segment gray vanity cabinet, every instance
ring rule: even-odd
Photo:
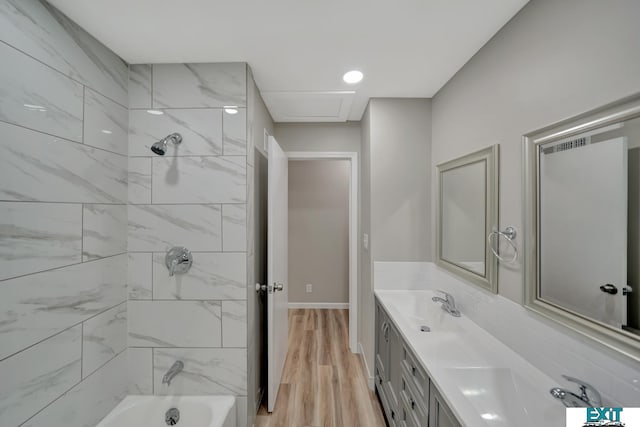
[[[400,409],[399,400],[399,395],[401,380],[401,355],[402,341],[400,335],[389,319],[386,313],[379,304],[376,304],[376,334],[375,377],[376,388],[383,404],[383,408],[391,425],[396,426],[399,420]]]
[[[461,427],[458,422],[444,402],[408,345],[396,329],[385,310],[376,300],[375,319],[376,332],[375,337],[375,386],[388,422],[391,427]]]

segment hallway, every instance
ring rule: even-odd
[[[350,352],[348,344],[348,310],[316,309],[289,309],[289,348],[278,398],[274,412],[268,415],[264,404],[260,409],[256,421],[256,427],[319,427],[323,426],[346,427],[367,427],[386,426],[375,394],[368,388],[365,374],[359,356]]]

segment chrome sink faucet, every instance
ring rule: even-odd
[[[184,367],[184,363],[183,362],[178,360],[179,361],[174,362],[174,363],[163,377],[162,380],[162,384],[166,384],[169,386],[172,380],[176,375],[182,371]]]
[[[460,311],[456,308],[455,301],[454,297],[450,294],[441,290],[436,291],[443,294],[444,298],[438,296],[432,297],[432,301],[442,303],[442,309],[448,313],[455,317],[460,317],[461,315]]]
[[[550,394],[555,398],[559,400],[567,407],[602,407],[602,398],[599,392],[594,387],[583,381],[576,378],[565,375],[561,376],[571,382],[578,384],[580,391],[580,395],[565,389],[557,387],[551,389]]]

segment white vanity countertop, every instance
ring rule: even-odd
[[[464,311],[461,317],[456,318],[442,310],[439,303],[433,302],[431,298],[436,295],[433,291],[421,290],[402,291],[394,290],[376,290],[375,294],[398,330],[408,344],[451,409],[465,427],[526,427],[530,426],[565,427],[565,407],[548,393],[551,388],[559,385],[553,380],[465,316]],[[420,332],[421,325],[430,326],[431,332]]]

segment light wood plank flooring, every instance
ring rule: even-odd
[[[348,310],[295,309],[289,311],[289,349],[284,369],[283,378],[274,412],[269,414],[264,405],[260,408],[256,421],[256,427],[384,427],[385,423],[378,401],[374,393],[369,390],[363,366],[359,355],[350,353],[348,342]]]

